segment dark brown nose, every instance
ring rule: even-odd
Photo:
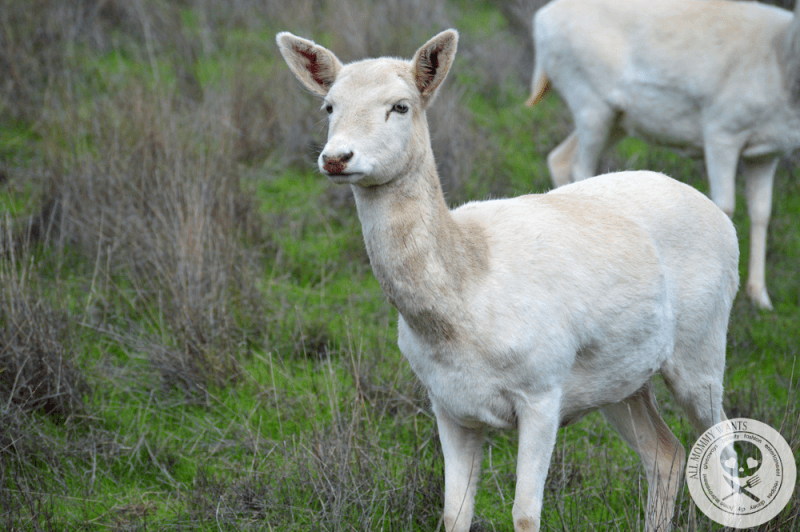
[[[352,151],[349,153],[337,156],[329,157],[325,155],[321,155],[324,163],[323,168],[330,174],[343,174],[346,167],[346,163],[354,156]]]

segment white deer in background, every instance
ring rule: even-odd
[[[800,147],[800,2],[793,13],[755,2],[679,0],[557,0],[540,9],[534,17],[535,63],[529,106],[541,99],[551,83],[566,102],[574,118],[575,130],[548,155],[548,166],[555,186],[595,176],[602,151],[628,134],[691,156],[705,156],[711,199],[730,217],[734,213],[736,163],[745,177],[751,244],[747,294],[758,308],[772,309],[765,281],[766,235],[771,211],[772,185],[779,157]]]
[[[683,471],[684,449],[656,411],[649,382],[659,372],[699,433],[725,418],[722,407],[727,322],[738,283],[738,248],[734,226],[721,210],[697,190],[654,172],[615,173],[560,188],[547,194],[469,203],[451,212],[446,205],[437,173],[425,113],[445,78],[456,53],[458,34],[451,29],[437,35],[418,50],[412,61],[388,58],[370,59],[343,65],[330,50],[285,32],[276,36],[281,53],[298,79],[321,98],[329,117],[328,141],[317,160],[321,171],[333,182],[352,186],[371,266],[387,298],[399,311],[398,345],[429,394],[443,447],[445,475],[444,525],[447,532],[465,532],[470,526],[486,428],[517,428],[519,436],[516,495],[512,512],[516,532],[539,530],[545,480],[558,428],[598,408],[640,456],[648,478],[648,530],[668,529]]]

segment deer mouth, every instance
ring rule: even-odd
[[[352,182],[352,177],[360,174],[355,172],[351,173],[340,172],[338,173],[327,172],[327,177],[333,182],[337,184],[346,184]]]

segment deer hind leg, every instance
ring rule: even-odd
[[[685,456],[685,452],[680,442],[674,435],[658,413],[652,395],[649,382],[637,392],[623,401],[604,407],[602,413],[608,421],[637,453],[643,464],[648,480],[648,497],[646,527],[647,532],[662,532],[670,530],[674,511],[675,502],[682,479]]]
[[[722,138],[712,138],[707,141],[704,147],[705,164],[709,181],[709,194],[712,201],[731,218],[735,209],[735,177],[741,149],[741,144],[733,140]]]
[[[681,341],[676,345],[674,353],[670,360],[663,365],[660,372],[676,401],[684,410],[698,435],[719,422],[727,419],[722,409],[723,383],[725,360],[728,314],[719,314],[718,319],[711,326],[711,332],[701,341],[690,346]]]
[[[597,175],[601,153],[609,146],[617,117],[617,113],[603,102],[595,102],[591,107],[587,106],[579,113],[574,116],[576,125],[577,143],[577,150],[572,167],[572,180],[579,181]]]
[[[713,426],[727,419],[722,407],[724,366],[725,362],[726,332],[728,319],[727,314],[721,314],[713,326],[716,333],[709,334],[704,341],[690,348],[678,344],[671,360],[660,369],[666,384],[679,404],[685,411],[690,422],[699,436]],[[719,484],[713,491],[722,492],[729,488],[722,477],[716,477]],[[727,448],[722,451],[723,460],[736,456]],[[730,302],[722,305],[730,309]]]
[[[772,189],[775,172],[779,158],[769,158],[749,161],[741,160],[741,168],[746,180],[746,193],[748,212],[751,224],[750,233],[750,255],[748,280],[746,289],[747,294],[756,306],[763,309],[772,310],[772,305],[765,285],[765,265],[767,228],[771,213]]]

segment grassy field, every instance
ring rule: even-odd
[[[533,109],[524,108],[532,58],[526,24],[539,2],[307,0],[170,2],[109,0],[100,2],[0,0],[0,243],[0,528],[7,530],[152,530],[397,531],[442,529],[443,460],[429,403],[396,346],[396,315],[371,274],[351,193],[319,176],[314,162],[325,137],[325,114],[288,72],[274,44],[276,31],[288,30],[330,47],[345,61],[386,54],[407,57],[438,30],[453,26],[461,31],[459,54],[441,95],[428,115],[441,178],[450,204],[549,190],[545,155],[572,130],[569,114],[555,94]],[[742,292],[736,298],[729,333],[725,407],[729,417],[751,417],[777,427],[800,457],[800,341],[800,158],[782,159],[776,179],[767,258],[767,281],[775,312],[756,312]],[[638,460],[596,413],[560,431],[545,491],[543,531],[643,530],[646,480]],[[515,476],[515,432],[490,433],[472,531],[510,531]],[[628,138],[602,159],[602,170],[649,169],[662,171],[707,193],[703,164]],[[655,382],[661,412],[688,450],[696,436],[660,381]],[[683,489],[676,521],[684,530],[722,530],[695,509]],[[787,508],[761,531],[800,529],[800,492]],[[749,224],[741,193],[734,221],[740,238],[742,279],[746,278]]]

